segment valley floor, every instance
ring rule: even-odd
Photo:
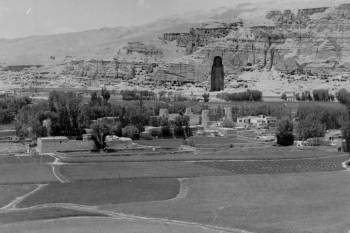
[[[0,189],[0,232],[112,232],[217,232],[310,233],[347,232],[350,228],[350,197],[350,173],[342,167],[342,163],[349,158],[346,154],[328,151],[323,148],[308,150],[297,150],[293,148],[255,147],[243,148],[205,150],[188,158],[183,155],[174,161],[174,156],[152,158],[142,161],[124,161],[63,164],[53,163],[52,157],[25,157],[1,156],[0,161],[1,184]],[[59,176],[64,179],[58,181],[53,172],[54,165]]]

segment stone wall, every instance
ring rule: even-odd
[[[68,140],[68,138],[64,137],[49,137],[47,138],[38,138],[37,143],[37,149],[40,154],[49,153],[53,153],[61,151],[89,151],[94,149],[95,145],[93,141],[86,141],[72,140]]]

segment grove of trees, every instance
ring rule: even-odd
[[[309,138],[318,137],[323,137],[327,129],[340,129],[343,125],[346,119],[347,114],[346,109],[341,105],[330,105],[330,104],[326,106],[314,103],[316,104],[303,104],[297,108],[297,116],[298,122],[296,129],[298,139],[305,140]]]
[[[28,97],[12,97],[2,96],[4,97],[0,97],[0,124],[8,124],[14,121],[16,115],[19,110],[23,107],[27,105],[31,104],[32,100]]]
[[[248,90],[244,92],[234,93],[218,93],[216,97],[224,100],[227,101],[261,101],[262,99],[262,92],[257,90]]]

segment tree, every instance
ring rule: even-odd
[[[110,96],[111,96],[109,91],[105,88],[102,88],[101,91],[101,95],[104,101],[104,103],[106,106],[108,102],[110,98]]]
[[[350,145],[350,116],[348,116],[348,118],[346,122],[345,121],[342,127],[342,135],[345,140],[346,144],[346,147],[349,151]]]
[[[209,93],[204,93],[202,96],[204,100],[204,102],[209,102],[210,93],[209,95]]]
[[[34,105],[29,105],[25,106],[20,110],[18,112],[16,116],[15,129],[16,127],[16,134],[21,138],[27,137],[34,138],[46,136],[46,130],[42,123],[45,118],[46,118],[45,113],[48,107],[46,104],[38,104]]]
[[[345,105],[349,104],[350,102],[350,95],[348,91],[344,88],[340,89],[336,94],[336,99],[341,103]]]
[[[286,93],[284,93],[281,95],[281,99],[286,101],[287,100],[287,96]]]
[[[330,99],[330,95],[328,90],[326,89],[315,89],[317,90],[313,90],[313,99],[316,101],[329,101]]]
[[[297,129],[298,138],[302,140],[305,140],[311,138],[320,137],[324,137],[326,129],[326,128],[325,124],[321,121],[320,115],[316,113],[318,112],[313,112],[308,115],[304,118],[303,119],[299,119],[299,121]]]
[[[182,137],[185,139],[190,136],[191,136],[191,131],[189,127],[189,118],[188,116],[184,116],[181,114],[175,118],[174,127],[174,133],[176,137]]]
[[[94,106],[97,105],[101,105],[102,101],[101,97],[99,96],[98,95],[96,91],[95,91],[91,93],[90,100],[90,105]]]
[[[161,133],[163,138],[166,138],[174,136],[172,135],[170,123],[168,119],[166,118],[161,118],[160,122],[161,128]]]
[[[277,140],[277,144],[283,146],[289,146],[293,145],[294,141],[293,128],[293,123],[289,118],[285,118],[281,120],[278,125],[276,134]]]
[[[345,105],[347,109],[347,113],[343,124],[342,129],[343,138],[344,138],[346,142],[346,146],[349,151],[350,145],[350,93],[345,89],[341,89],[336,93],[336,97],[338,100],[340,102]]]
[[[52,135],[57,136],[63,135],[66,136],[77,136],[81,134],[81,129],[78,121],[81,109],[81,105],[82,97],[72,92],[61,92],[55,91],[50,93],[48,104],[49,104],[49,110],[57,115],[56,119],[51,119],[53,124],[57,125],[57,131],[52,130]]]
[[[96,149],[104,149],[106,145],[105,142],[105,140],[106,136],[110,134],[110,126],[106,124],[103,122],[98,121],[94,123],[93,123],[90,128],[93,130],[93,138],[95,142]]]

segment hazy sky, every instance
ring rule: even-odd
[[[188,11],[198,11],[207,10],[223,6],[232,6],[245,0],[0,0],[0,38],[9,38],[22,37],[30,35],[38,35],[59,33],[85,30],[106,27],[138,25],[152,21],[158,18],[181,13]],[[266,1],[268,0],[256,0],[256,2]],[[274,0],[277,1],[286,1],[284,0]]]
[[[220,6],[230,5],[238,0],[0,0],[0,38],[10,38],[26,36],[85,30],[103,27],[126,26],[141,24],[147,22],[169,15],[181,13],[185,11],[206,10]]]

